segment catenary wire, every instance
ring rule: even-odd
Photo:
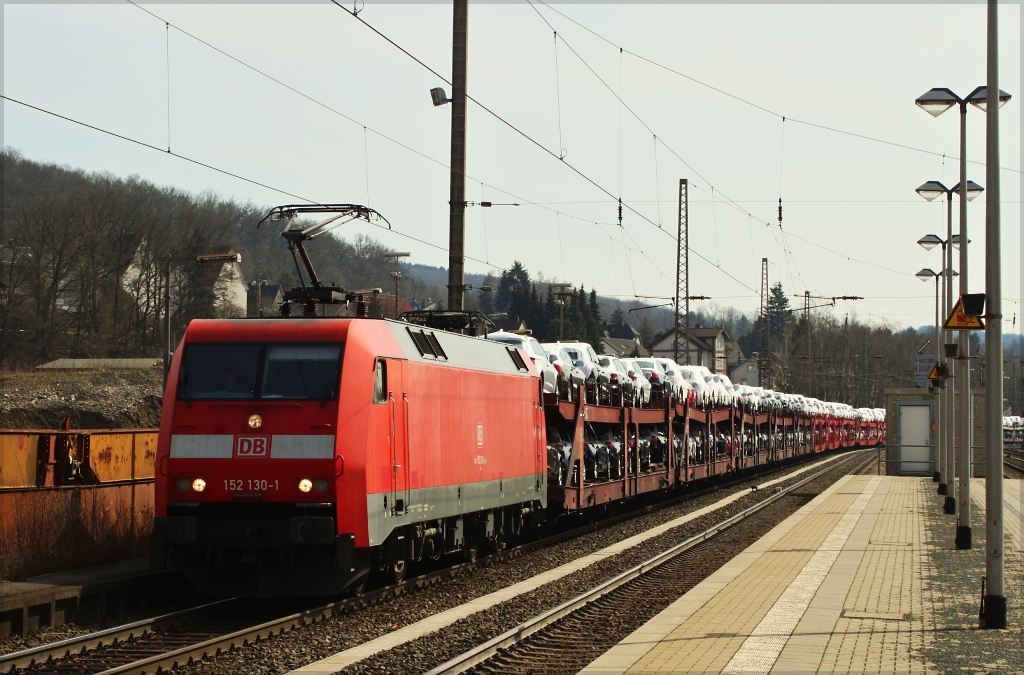
[[[100,133],[109,136],[158,152],[242,181],[269,190],[315,205],[322,205],[319,201],[252,179],[176,152],[168,151],[148,143],[33,105],[0,93],[0,99],[25,107]],[[370,223],[376,227],[430,247],[444,251],[448,250],[446,246],[439,245],[428,241],[376,223]],[[467,255],[466,258],[486,265],[490,263]]]
[[[131,0],[125,0],[130,4],[188,37],[229,59],[337,116],[368,131],[393,144],[443,168],[450,169],[448,164],[360,122],[331,106],[225,51],[173,23],[167,21],[155,13]],[[552,209],[548,204],[538,203],[494,185],[483,183],[489,187],[520,202],[564,215],[568,218],[591,224],[596,224],[595,220]],[[472,180],[480,180],[464,172],[465,177]]]
[[[166,56],[166,68],[167,110],[167,151],[170,152],[171,148],[171,85],[170,62],[170,25],[165,22]]]
[[[714,86],[654,60],[641,55],[628,49],[623,48],[611,40],[541,0],[531,0],[543,5],[553,12],[563,17],[580,28],[617,49],[622,49],[627,54],[692,82],[768,114],[782,119],[783,115],[751,101]],[[790,122],[817,128],[828,131],[930,155],[944,157],[948,156],[952,159],[960,159],[950,155],[873,137],[791,117],[787,117]],[[1021,169],[1000,166],[1000,170],[1021,173]],[[984,161],[968,160],[971,164],[984,165]]]
[[[575,167],[570,164],[514,125],[468,94],[464,92],[466,98],[474,103],[484,111],[550,156],[560,161],[586,181],[611,198],[616,199],[614,195],[594,180]],[[336,0],[328,0],[334,5],[356,19],[363,25],[386,41],[436,77],[450,86],[454,86],[449,80],[359,16],[342,5]],[[675,237],[627,203],[621,202],[632,213],[655,227],[675,241]],[[715,265],[697,251],[689,249],[696,255],[707,262],[730,278],[752,291],[754,289],[742,282],[719,265]],[[562,43],[572,49],[563,39]],[[686,162],[677,156],[681,161]]]
[[[709,185],[712,191],[712,200],[714,200],[715,187],[706,178],[665,142],[664,138],[659,138],[652,128],[639,115],[596,71],[575,49],[562,34],[561,38],[562,42],[570,51],[591,73],[620,103],[620,112],[623,107],[655,138],[655,143],[659,142],[678,160],[698,178]],[[731,199],[720,190],[717,195],[742,213],[752,216],[752,214]],[[525,0],[545,24],[554,32],[554,28],[550,23],[540,12],[531,0]],[[713,265],[722,271],[720,262]],[[653,222],[646,218],[647,222]]]
[[[447,168],[447,164],[385,134],[365,125],[332,107],[273,76],[249,64],[182,28],[166,20],[158,15],[130,0],[125,0],[137,8],[194,40],[246,68],[264,77],[338,116],[369,131],[394,144],[433,163]],[[493,185],[487,184],[492,189],[533,206],[589,224],[601,224],[594,220],[550,208],[551,203],[534,202],[526,198]],[[837,255],[842,255],[826,247],[801,237],[796,237]],[[895,272],[894,270],[863,261],[855,261]],[[580,203],[602,203],[602,201],[566,202],[567,204]],[[618,202],[615,197],[606,191],[612,203]],[[710,264],[711,262],[692,249],[690,250]],[[467,174],[467,178],[479,180]],[[748,217],[753,218],[753,214],[747,213]],[[737,281],[733,275],[726,274]],[[659,140],[655,136],[655,143]]]
[[[316,200],[264,183],[175,152],[169,152],[151,144],[33,105],[0,93],[1,99],[106,135],[158,152],[242,181],[269,190],[313,204],[320,204]],[[402,237],[442,251],[447,250],[446,247],[400,231],[393,228],[386,228],[382,225],[373,225]],[[723,269],[718,269],[742,286],[756,293],[753,289],[731,275]],[[466,254],[467,259],[486,265],[492,265],[489,261],[482,260]],[[695,251],[696,255],[709,264],[716,267],[712,262]],[[624,234],[639,247],[630,234],[623,229]],[[647,257],[642,249],[630,249],[624,246],[628,250],[633,250]],[[752,296],[727,296],[739,298]]]
[[[399,146],[427,160],[442,166],[447,167],[445,163],[435,159],[401,142],[362,124],[356,120],[328,105],[232,55],[183,29],[176,25],[169,22],[147,9],[130,0],[125,0],[129,3],[187,36],[243,66],[253,71],[315,104],[320,106],[354,124],[358,125]],[[493,189],[521,201],[582,222],[591,223],[601,226],[599,222],[555,210],[542,205],[493,185],[487,184]],[[450,85],[451,83],[424,64],[415,57],[344,7],[333,0],[331,2],[354,17],[359,19],[362,23],[428,70]],[[696,255],[721,271],[745,287],[750,288],[720,267],[712,263],[697,251],[689,249]],[[497,119],[502,119],[471,97],[467,97]],[[643,250],[639,250],[665,278],[669,278],[655,264]],[[655,224],[627,204],[627,208],[651,224]],[[599,188],[614,201],[618,201],[611,193],[604,189]],[[532,142],[551,154],[532,138],[526,137]],[[490,263],[466,256],[469,259],[489,265]],[[468,178],[478,180],[467,174],[463,174]],[[517,130],[522,136],[527,137],[522,132]],[[513,129],[509,123],[501,120]],[[639,248],[638,243],[630,237]],[[665,233],[674,239],[670,233]],[[439,247],[432,243],[431,246]]]
[[[467,93],[463,92],[467,99],[475,104],[485,112],[549,156],[560,161],[574,173],[603,193],[612,198],[617,199],[610,191],[601,185],[595,180],[574,166],[506,119]],[[358,15],[344,6],[337,0],[328,0],[334,5],[358,21],[364,26],[393,46],[440,80],[453,87],[452,82]],[[622,204],[635,215],[653,225],[657,225],[641,213],[628,204]]]
[[[823,249],[832,252],[833,254],[840,255],[844,255],[829,249],[828,248],[815,243],[815,242],[808,240],[798,236],[797,238],[798,238],[811,244],[819,247]],[[873,263],[868,263],[865,261],[858,261],[860,260],[856,261],[863,264],[873,265],[871,266],[877,267],[881,269],[886,269],[889,271],[900,273],[895,270],[888,270],[889,269],[878,265],[874,265]],[[593,222],[588,219],[579,217],[571,214],[564,214],[568,217],[580,220],[586,222]],[[230,174],[230,172],[225,172],[231,175],[235,176],[241,178],[243,177],[238,176],[235,174]],[[431,245],[437,247],[435,248],[443,249],[443,247],[439,247],[436,245]],[[485,263],[488,264],[490,263],[486,261],[480,261]],[[468,257],[475,260],[476,259],[468,256],[466,257]],[[541,206],[540,204],[536,204],[534,205]],[[710,263],[710,262],[705,259],[706,261]],[[392,139],[387,139],[390,140],[394,140]],[[145,10],[143,11],[147,11],[149,10]],[[432,159],[430,158],[428,157],[428,159]],[[215,167],[211,167],[209,168],[213,168]],[[408,149],[412,150],[411,148]],[[288,85],[283,85],[286,86]],[[373,132],[376,133],[378,132]],[[404,146],[407,147],[409,146]]]

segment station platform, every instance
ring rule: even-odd
[[[140,558],[116,563],[48,574],[30,578],[23,582],[0,582],[0,637],[23,635],[40,628],[89,619],[100,619],[141,605],[146,602],[163,601],[191,593],[182,575],[176,571],[151,571],[149,558]]]
[[[957,671],[1024,672],[1024,610],[1021,595],[1024,566],[1021,543],[1024,522],[1021,480],[1004,480],[1005,579],[1009,629],[979,630],[981,578],[985,574],[984,479],[971,480],[973,549],[955,550],[956,517],[942,513],[942,500],[930,478],[871,476],[846,476],[583,670],[590,675],[617,673],[662,673],[953,672]]]

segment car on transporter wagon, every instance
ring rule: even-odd
[[[544,393],[557,393],[558,372],[552,364],[547,353],[538,340],[530,336],[504,331],[496,331],[486,335],[486,339],[517,346],[530,358],[540,374]]]
[[[600,404],[606,403],[610,390],[611,372],[600,364],[599,358],[590,343],[567,341],[560,341],[555,343],[567,353],[576,365],[583,373],[586,379],[588,389],[593,389],[594,400]]]
[[[570,400],[575,398],[574,392],[578,391],[578,387],[584,384],[586,380],[584,373],[574,364],[572,359],[561,346],[555,343],[540,343],[547,354],[550,362],[558,374],[558,380],[564,390],[568,392]]]
[[[656,359],[649,357],[639,357],[628,360],[634,365],[641,370],[643,374],[650,383],[652,390],[652,394],[664,396],[674,395],[675,391],[675,385],[672,381],[668,379],[663,369]]]
[[[638,391],[634,382],[629,376],[628,370],[621,360],[613,356],[602,356],[599,357],[599,364],[610,372],[610,384],[613,394],[618,393],[622,405],[632,407],[637,404]]]

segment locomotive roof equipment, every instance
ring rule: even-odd
[[[286,220],[288,224],[281,234],[287,241],[295,263],[301,286],[285,292],[281,309],[282,316],[290,315],[289,302],[295,301],[304,303],[304,315],[315,317],[317,304],[345,304],[367,293],[355,291],[347,293],[337,285],[324,285],[319,279],[303,243],[357,218],[368,222],[381,221],[391,227],[389,222],[377,211],[366,206],[354,204],[290,204],[273,207],[257,225],[258,229],[264,222]],[[295,222],[296,216],[308,213],[327,213],[332,215],[322,222],[306,225]],[[309,282],[308,286],[302,270],[304,266]],[[301,256],[302,265],[298,262]]]

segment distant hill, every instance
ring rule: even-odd
[[[417,264],[411,264],[407,266],[410,276],[417,281],[427,286],[438,286],[442,288],[446,288],[448,283],[448,269],[444,267],[432,266]],[[472,286],[477,287],[484,285],[485,275],[479,274],[465,273],[465,283]]]

